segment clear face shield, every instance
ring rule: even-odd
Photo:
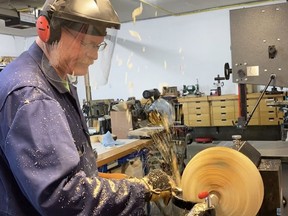
[[[91,74],[95,73],[97,77],[97,83],[107,83],[111,65],[111,61],[115,45],[117,30],[115,29],[106,29],[100,26],[98,29],[90,25],[65,21],[60,24],[60,37],[55,41],[51,43],[44,43],[44,49],[45,57],[47,57],[46,62],[43,66],[48,70],[49,66],[52,66],[56,71],[61,80],[65,80],[74,76],[84,76],[91,70]],[[50,33],[53,37],[53,32]]]
[[[107,29],[107,34],[104,39],[104,40],[107,45],[104,51],[98,52],[98,59],[89,67],[90,83],[93,87],[94,88],[107,84],[110,72],[111,65],[111,61],[112,59],[115,46],[116,43],[117,33],[118,30],[114,29]]]

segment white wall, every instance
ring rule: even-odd
[[[92,95],[94,99],[111,98],[121,98],[126,99],[131,96],[138,98],[142,98],[142,92],[147,89],[157,88],[161,91],[163,86],[177,86],[180,91],[184,85],[196,84],[198,79],[201,91],[209,95],[210,89],[215,88],[214,84],[214,79],[217,75],[224,76],[224,62],[231,62],[230,43],[229,10],[219,10],[213,12],[190,15],[185,16],[160,18],[156,19],[123,24],[118,34],[117,44],[114,53],[109,81],[106,86],[99,87],[93,86],[93,78],[91,79]],[[235,93],[236,87],[231,81],[224,81],[223,93]],[[137,37],[132,36],[129,31],[137,32],[141,38],[141,42]],[[93,77],[92,69],[89,77]]]
[[[25,50],[25,38],[23,37],[6,35],[2,35],[0,34],[1,47],[0,50],[0,56],[11,56],[16,57],[20,54]]]

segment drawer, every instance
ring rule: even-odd
[[[205,109],[192,109],[188,110],[187,114],[189,115],[190,114],[209,114],[210,111]]]
[[[211,108],[212,110],[213,115],[215,113],[220,113],[218,114],[222,113],[226,113],[233,112],[234,114],[235,110],[234,106],[221,106],[217,107],[213,107]]]
[[[204,102],[200,101],[198,102],[193,102],[187,103],[188,107],[188,109],[201,108],[205,109],[209,109],[209,104],[208,102]]]
[[[263,110],[264,112],[269,111],[275,111],[278,109],[276,107],[264,105],[260,105],[260,109],[261,113]]]
[[[215,119],[217,120],[222,119],[230,119],[235,120],[235,113],[233,112],[224,112],[220,113],[213,113],[212,118],[212,119],[216,120]]]
[[[218,101],[212,101],[211,103],[212,107],[223,106],[234,106],[234,100],[220,100]]]
[[[269,106],[266,104],[270,104],[265,102],[266,101],[261,101],[259,105],[261,111],[269,111],[276,110],[276,107],[274,106]]]
[[[261,117],[260,122],[261,125],[278,125],[279,123],[279,121],[277,117]]]
[[[265,101],[267,103],[271,103],[273,101],[283,101],[284,100],[284,96],[283,95],[277,96],[272,96],[272,95],[268,97],[267,96],[261,99],[263,100],[260,101]]]
[[[275,109],[274,111],[267,111],[263,112],[265,111],[260,112],[260,118],[263,118],[261,117],[266,118],[272,118],[270,117],[275,118],[277,117],[277,113]]]
[[[209,114],[210,112],[209,106],[204,108],[203,107],[199,107],[189,108],[188,110],[188,114]]]
[[[188,114],[188,118],[189,122],[191,120],[200,120],[207,121],[209,120],[210,122],[210,115],[208,114]]]
[[[199,120],[193,119],[195,120],[189,120],[188,122],[188,126],[199,127],[207,126],[211,126],[210,121],[210,119],[206,120],[197,119]]]
[[[209,111],[209,103],[205,102],[198,103],[190,102],[188,103],[183,103],[182,107],[183,113],[206,113],[204,112],[208,113]]]

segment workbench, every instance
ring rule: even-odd
[[[112,147],[108,147],[102,146],[104,145],[99,142],[92,142],[92,146],[93,150],[96,150],[98,154],[97,163],[98,167],[100,167],[112,165],[110,167],[114,165],[115,166],[120,165],[118,161],[134,153],[140,152],[143,148],[147,147],[153,143],[154,142],[150,139],[118,139],[116,140],[122,143],[123,141],[123,144],[116,145]]]

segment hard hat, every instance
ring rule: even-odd
[[[84,33],[89,34],[102,36],[106,36],[106,29],[109,28],[120,29],[120,22],[117,14],[113,8],[109,0],[46,0],[46,1],[41,10],[40,15],[37,20],[36,25],[38,35],[43,42],[51,43],[59,41],[61,36],[61,27],[67,27],[77,31],[83,31],[83,24],[87,25]]]

